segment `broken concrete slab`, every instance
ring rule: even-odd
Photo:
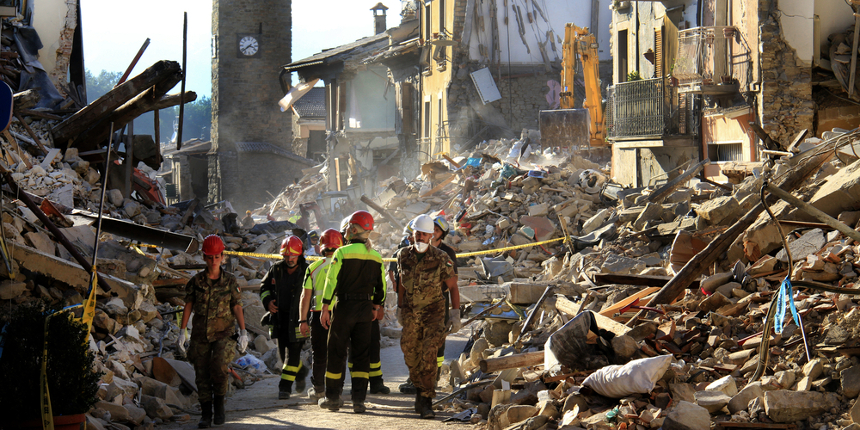
[[[731,398],[722,391],[706,391],[699,391],[695,393],[696,404],[706,409],[711,414],[717,413],[727,406]]]
[[[695,404],[684,401],[680,401],[670,410],[669,410],[662,427],[665,430],[710,430],[710,415],[706,409]]]
[[[762,398],[764,394],[761,382],[757,381],[747,385],[747,386],[742,389],[734,396],[732,398],[728,404],[729,413],[735,414],[740,411],[746,410],[750,401],[756,398]]]
[[[806,391],[774,390],[764,392],[764,404],[765,412],[770,419],[778,423],[789,423],[804,420],[810,417],[815,416],[831,409],[839,405],[838,399],[831,393],[825,393]]]
[[[796,239],[788,244],[793,260],[798,261],[805,260],[809,255],[819,251],[826,243],[823,230],[819,229],[815,229],[805,232],[801,237]],[[776,259],[784,263],[788,263],[788,256],[784,248],[776,255]]]
[[[707,221],[709,225],[722,225],[725,221],[730,223],[734,221],[734,215],[739,211],[739,202],[731,196],[722,196],[702,203],[696,210],[697,214]]]
[[[67,284],[74,287],[78,292],[85,293],[91,284],[89,272],[73,262],[67,261],[26,246],[13,246],[12,254],[14,258],[23,269],[40,274]],[[105,280],[111,288],[111,294],[117,294],[126,306],[134,308],[142,301],[136,285],[127,281],[99,272],[101,278]],[[98,293],[101,297],[107,295],[99,287]]]

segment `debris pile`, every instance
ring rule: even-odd
[[[763,164],[766,176],[751,176],[732,188],[700,182],[690,188],[682,186],[702,168],[694,165],[663,186],[628,190],[601,188],[599,205],[586,207],[584,217],[564,221],[558,194],[543,214],[557,231],[547,237],[560,237],[563,223],[571,238],[531,266],[505,252],[511,270],[508,279],[491,277],[461,283],[461,296],[472,305],[472,314],[485,321],[474,326],[468,350],[445,367],[454,395],[442,400],[460,421],[472,422],[480,429],[538,429],[550,424],[568,428],[635,428],[709,429],[712,422],[724,427],[767,427],[772,424],[795,424],[797,428],[844,428],[860,420],[855,411],[858,333],[857,280],[860,217],[856,195],[856,157],[831,157],[834,147],[856,143],[857,132],[841,134],[777,162]],[[532,203],[523,209],[495,196],[509,192],[500,184],[475,188],[486,208],[472,203],[459,226],[484,219],[511,232],[523,230],[525,211],[547,202],[542,191],[550,187],[550,195],[575,173],[568,170],[555,179],[552,168],[531,191],[510,182],[518,201]],[[761,189],[769,185],[765,178],[842,223],[841,231],[807,208],[767,196],[774,220],[763,210]],[[581,183],[564,191],[576,199],[589,195]],[[469,261],[477,273],[494,267]],[[599,232],[588,244],[580,235]],[[472,240],[466,232],[459,244]],[[774,221],[779,220],[786,242]],[[793,287],[782,282],[790,275]]]

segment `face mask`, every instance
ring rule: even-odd
[[[332,259],[332,256],[326,256],[325,259],[326,263],[331,263]]]
[[[426,252],[429,247],[429,243],[420,242],[416,242],[415,247],[417,252],[422,253]]]

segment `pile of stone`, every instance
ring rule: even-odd
[[[783,424],[794,424],[798,429],[855,428],[860,424],[860,409],[857,405],[860,343],[858,295],[795,286],[793,300],[800,319],[795,320],[787,309],[779,334],[768,332],[766,364],[760,369],[766,317],[785,277],[852,289],[858,277],[860,243],[814,218],[801,208],[781,201],[770,206],[787,236],[789,254],[784,248],[780,232],[764,212],[732,236],[727,235],[750,213],[759,213],[761,178],[750,177],[730,189],[704,184],[673,189],[656,203],[648,198],[661,193],[661,187],[616,192],[616,206],[605,206],[592,231],[613,230],[614,235],[582,247],[574,240],[573,252],[544,259],[537,275],[517,268],[512,279],[496,285],[460,285],[465,301],[474,301],[472,314],[485,321],[472,326],[473,341],[459,359],[446,364],[448,382],[458,395],[439,404],[479,429],[535,429],[549,426],[595,429],[626,428],[703,429],[731,422],[733,427],[784,428]],[[860,162],[844,157],[814,165],[794,194],[854,230],[860,229],[856,177]],[[725,243],[724,250],[715,253],[680,295],[659,296],[671,280],[684,274],[684,266],[714,243]],[[645,389],[613,395],[596,382],[602,379],[626,386],[651,381]],[[801,168],[802,164],[776,164],[774,179]],[[654,375],[646,372],[648,360],[671,357]],[[568,230],[582,232],[599,211]],[[491,310],[490,301],[506,300]],[[641,310],[653,298],[650,310]]]

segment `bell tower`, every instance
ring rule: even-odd
[[[245,189],[250,181],[247,177],[252,166],[242,161],[243,151],[290,151],[291,133],[291,117],[289,112],[281,112],[277,103],[289,87],[289,75],[285,75],[286,82],[280,82],[280,67],[291,62],[291,0],[213,0],[212,17],[212,110],[212,148],[208,157],[208,173],[209,195],[197,197],[210,203],[229,199],[236,209],[253,207],[255,202],[246,196]]]

